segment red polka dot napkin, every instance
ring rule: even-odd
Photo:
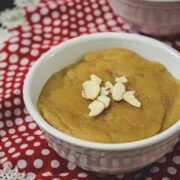
[[[57,155],[57,153],[48,146],[44,136],[39,128],[28,113],[23,102],[22,89],[24,79],[29,69],[33,64],[41,55],[54,46],[68,39],[85,34],[99,32],[112,31],[123,32],[127,33],[132,32],[130,26],[124,22],[121,18],[115,15],[109,5],[107,0],[42,0],[35,6],[30,6],[24,7],[26,18],[23,24],[10,30],[12,37],[1,46],[0,57],[0,165],[0,170],[5,162],[9,161],[13,168],[17,165],[20,172],[25,172],[28,180],[38,179],[49,180],[63,180],[72,179],[77,180],[81,179],[90,180],[114,180],[118,179],[129,180],[139,179],[146,180],[180,180],[180,142],[165,156],[153,164],[141,170],[127,174],[105,175],[91,173],[81,169],[74,164],[65,160]],[[172,39],[160,39],[180,51],[180,37],[177,36]]]

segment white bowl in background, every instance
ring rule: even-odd
[[[131,28],[139,31],[143,33],[154,35],[170,35],[180,33],[180,0],[109,0],[109,3],[115,13],[121,17],[133,27]]]
[[[44,85],[47,81],[54,73],[75,62],[81,58],[84,53],[95,50],[100,50],[117,46],[117,47],[126,48],[134,51],[149,60],[155,60],[165,65],[170,72],[177,78],[180,79],[180,55],[176,50],[161,42],[144,36],[121,33],[99,33],[95,34],[81,36],[67,41],[51,49],[39,58],[30,70],[26,77],[23,88],[24,102],[30,114],[45,134],[48,143],[59,155],[68,160],[73,162],[84,169],[100,173],[112,174],[132,171],[139,169],[157,160],[169,151],[175,144],[178,140],[178,134],[180,131],[180,121],[179,121],[167,130],[159,134],[149,138],[135,142],[114,144],[107,144],[91,142],[72,137],[57,130],[45,121],[37,109],[37,100]]]

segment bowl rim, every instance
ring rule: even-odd
[[[155,39],[141,35],[128,33],[110,32],[106,32],[102,33],[97,33],[80,36],[66,41],[61,43],[58,45],[52,48],[42,55],[34,64],[31,68],[29,72],[28,72],[24,82],[23,89],[23,96],[25,105],[29,113],[32,117],[34,121],[38,124],[41,129],[56,138],[65,142],[76,146],[85,148],[92,149],[107,151],[112,150],[110,151],[128,150],[137,149],[152,145],[160,142],[171,137],[180,132],[180,120],[176,122],[176,123],[166,130],[158,134],[151,137],[145,139],[132,142],[122,143],[111,144],[109,143],[100,143],[88,141],[76,138],[62,132],[58,130],[49,124],[39,113],[33,104],[31,98],[30,93],[30,89],[31,77],[41,64],[44,60],[53,54],[62,47],[69,45],[72,42],[77,42],[82,40],[86,40],[89,38],[108,38],[112,37],[113,38],[117,37],[137,40],[141,42],[145,41],[151,43],[155,44],[165,49],[174,56],[176,56],[179,60],[180,62],[180,53],[171,47]]]

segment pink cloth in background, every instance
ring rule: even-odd
[[[23,25],[13,29],[14,35],[11,39],[6,42],[4,47],[0,52],[0,136],[0,164],[2,169],[2,164],[9,160],[12,164],[13,168],[17,165],[20,172],[26,172],[28,180],[38,179],[49,180],[66,180],[71,179],[78,180],[82,179],[87,180],[117,180],[115,179],[130,180],[138,179],[145,180],[180,180],[180,142],[165,156],[153,164],[136,172],[126,174],[108,175],[102,175],[88,172],[78,167],[74,164],[65,160],[57,155],[57,153],[48,146],[44,136],[37,125],[28,113],[24,105],[22,91],[24,79],[29,69],[40,56],[52,47],[64,41],[80,35],[99,32],[123,32],[127,33],[131,32],[130,26],[123,22],[121,18],[115,15],[106,0],[76,0],[64,1],[55,0],[51,1],[47,0],[42,0],[37,7],[31,7],[25,8],[27,21],[26,25]],[[171,40],[165,40],[166,43],[180,51],[180,36]]]

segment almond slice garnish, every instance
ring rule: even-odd
[[[112,93],[113,86],[111,82],[107,81],[106,83],[105,81],[105,87],[107,87],[108,88],[110,93]]]
[[[106,109],[110,104],[110,98],[106,96],[98,96],[97,100],[103,102],[105,106]]]
[[[88,108],[91,110],[89,114],[89,116],[92,116],[90,117],[95,116],[96,116],[100,114],[105,108],[105,104],[103,102],[96,100],[93,101],[93,102],[89,104]]]
[[[102,81],[103,80],[94,74],[91,74],[90,77],[91,80],[97,82],[99,84],[101,84]]]
[[[109,92],[107,87],[101,87],[100,90],[100,95],[105,96],[109,95]]]
[[[139,108],[140,106],[141,108],[141,103],[138,101],[134,95],[135,93],[135,91],[126,91],[123,95],[123,99],[130,104],[134,106]]]
[[[100,91],[100,87],[98,83],[94,81],[90,80],[86,81],[82,84],[83,89],[82,94],[82,95],[84,98],[93,100],[98,96]]]
[[[128,81],[126,77],[124,76],[114,79],[117,81],[115,82],[122,83],[126,83]]]
[[[120,83],[116,83],[114,87],[113,86],[112,94],[112,98],[116,101],[121,101],[123,97],[123,95],[125,92],[125,88],[124,84]]]
[[[107,81],[106,83],[105,81],[105,87],[100,87],[101,82],[102,84],[102,79],[95,75],[96,74],[91,74],[90,77],[91,80],[89,80],[85,81],[82,85],[83,88],[82,93],[82,97],[84,97],[86,99],[95,100],[91,103],[90,103],[88,107],[90,110],[89,116],[96,116],[100,114],[104,109],[109,107],[110,103],[110,98],[106,95],[109,95],[109,93],[112,93],[112,96],[113,100],[118,101],[119,101],[123,100],[136,107],[141,107],[141,104],[135,96],[135,91],[126,91],[126,86],[122,83],[126,83],[128,81],[126,77],[124,76],[115,78],[116,84],[113,86],[111,82]],[[101,94],[100,95],[100,96],[97,95]],[[94,99],[98,98],[97,99],[97,100]]]

